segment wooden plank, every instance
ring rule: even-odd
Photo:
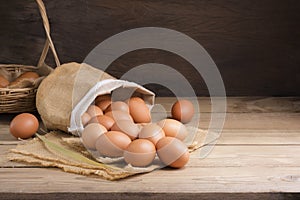
[[[290,145],[299,144],[300,140],[300,130],[262,130],[256,129],[258,130],[244,129],[226,129],[224,130],[223,130],[218,140],[218,144],[225,145],[237,145],[241,144],[250,145],[256,145],[254,144],[261,145],[265,144],[268,145],[281,145],[279,144]],[[9,145],[13,145],[18,143],[21,142],[14,139],[12,140],[3,142],[3,144]]]
[[[227,113],[225,126],[220,138],[210,154],[205,159],[199,159],[201,149],[193,153],[187,167],[179,170],[166,169],[158,170],[148,174],[140,175],[114,182],[107,181],[100,179],[65,173],[58,169],[46,169],[31,165],[9,162],[6,157],[9,149],[16,145],[0,144],[0,192],[2,196],[13,199],[18,198],[25,194],[24,198],[42,198],[53,198],[53,194],[57,194],[61,197],[78,194],[74,199],[82,197],[93,197],[116,199],[123,197],[139,199],[147,194],[153,197],[175,199],[180,197],[185,198],[207,197],[213,193],[213,197],[249,198],[279,198],[275,195],[284,192],[299,192],[300,184],[300,125],[298,125],[300,113],[292,111],[292,103],[287,110],[273,113],[268,111],[274,109],[284,101],[278,101],[267,109],[257,111],[249,106],[256,99],[235,99],[236,103],[231,97],[230,102],[239,104],[242,112],[237,109],[231,113]],[[0,125],[0,140],[15,141],[15,139],[10,137],[8,130],[9,119],[6,117]],[[210,118],[210,113],[201,113],[200,125],[207,128]],[[167,104],[170,99],[159,98]],[[295,196],[284,196],[284,198],[292,198]],[[276,102],[276,97],[269,102]],[[267,105],[261,105],[262,109]],[[247,109],[252,111],[245,113]],[[240,196],[241,192],[245,196]]]
[[[9,126],[10,122],[13,118],[16,115],[14,114],[2,114],[4,113],[0,114],[0,146],[2,142],[7,141],[16,141],[16,140],[9,132]]]
[[[219,139],[218,140],[218,144],[223,145],[290,145],[288,144],[293,145],[300,144],[300,130],[275,130],[277,129],[271,130],[273,129],[267,130],[262,130],[240,129],[226,129],[224,130],[223,130]]]
[[[65,199],[74,199],[72,200],[81,199],[85,199],[87,198],[93,200],[105,199],[116,200],[122,199],[127,200],[137,200],[144,199],[155,200],[159,199],[170,200],[195,199],[202,199],[218,200],[220,199],[227,200],[238,199],[236,200],[245,199],[257,200],[266,199],[272,200],[285,199],[292,199],[292,200],[300,198],[300,194],[294,193],[240,193],[186,193],[182,192],[170,193],[145,192],[141,193],[133,193],[129,192],[121,193],[95,192],[89,194],[84,192],[80,193],[65,193],[61,192],[59,193],[1,193],[2,199],[16,199],[33,200],[37,200],[44,199],[42,200]]]
[[[300,97],[229,97],[226,99],[227,103],[227,108],[226,113],[259,113],[290,112],[300,112]],[[199,109],[201,113],[211,112],[211,99],[208,97],[197,97],[198,101]],[[154,103],[163,105],[166,111],[171,111],[171,108],[176,99],[175,97],[157,97]],[[218,101],[218,98],[215,99]]]
[[[201,159],[199,158],[201,149],[191,154],[191,159],[187,167],[204,168],[216,168],[216,169],[224,167],[238,167],[242,168],[251,167],[268,167],[272,168],[281,167],[300,167],[300,145],[267,145],[255,145],[251,146],[243,145],[232,146],[228,145],[224,146],[216,145],[211,152],[206,158]]]
[[[202,159],[199,158],[201,149],[191,154],[191,158],[188,164],[187,170],[192,167],[205,168],[214,167],[212,168],[227,167],[283,167],[300,167],[300,144],[296,145],[255,145],[251,146],[243,145],[238,145],[234,146],[226,145],[225,146],[217,144],[206,158]],[[23,166],[32,167],[37,165],[10,162],[7,158],[8,151],[14,147],[12,146],[6,145],[2,145],[0,148],[0,167],[25,167]]]
[[[168,193],[185,192],[183,193],[228,192],[299,192],[300,184],[300,176],[299,167],[261,167],[252,166],[248,167],[220,167],[216,168],[212,167],[204,168],[187,168],[179,170],[172,170],[168,169],[162,170],[157,170],[151,173],[135,176],[127,179],[114,182],[104,180],[66,173],[53,169],[34,169],[20,168],[16,169],[8,168],[0,168],[1,180],[1,185],[0,192],[19,193],[23,192],[32,193],[37,193],[82,192],[86,193],[101,192],[112,192],[116,193],[123,192],[132,192],[143,193],[147,192]],[[16,176],[18,181],[16,185]]]
[[[224,146],[216,145],[211,152],[206,158],[202,159],[199,158],[201,149],[191,155],[191,159],[189,163],[189,167],[211,167],[238,166],[242,167],[249,166],[270,166],[268,167],[286,166],[290,167],[295,166],[295,167],[300,165],[300,156],[299,146],[288,145],[284,146],[264,146],[260,145],[246,146],[238,145],[240,146]],[[13,148],[9,146],[0,146],[0,150],[3,152],[0,155],[0,167],[36,167],[36,165],[13,162],[10,162],[7,157],[9,150]]]
[[[10,134],[9,129],[9,125],[7,124],[0,124],[0,145],[2,144],[6,144],[7,141],[14,142],[18,141],[17,140],[15,137]]]
[[[300,128],[300,122],[299,124],[300,117],[300,113],[227,113],[226,116],[225,123],[223,129],[224,131],[229,130],[236,130],[233,132],[239,132],[239,131],[243,132],[243,130],[252,130],[253,134],[256,131],[260,132],[264,132],[264,130],[276,131],[284,133],[289,132],[293,132],[293,131],[297,133]],[[8,126],[4,124],[5,125],[0,125],[0,141],[16,141],[16,139],[9,134]],[[209,126],[211,119],[211,115],[208,113],[201,113],[200,118],[199,127],[206,130]],[[212,130],[217,127],[211,126]]]
[[[277,112],[300,112],[300,98],[298,97],[229,97],[227,102],[227,112],[242,112],[246,113],[259,112],[268,112],[272,113]]]
[[[263,130],[300,130],[300,123],[298,123],[300,119],[300,113],[227,113],[226,116],[225,123],[223,127],[224,130],[229,129],[237,129],[242,130],[240,129]],[[200,114],[199,127],[205,129],[209,126],[211,119],[211,114],[207,113]],[[220,119],[217,116],[216,120]],[[217,128],[212,126],[211,128]]]
[[[300,130],[300,125],[299,121],[300,119],[300,113],[226,113],[223,129],[235,129],[268,130]],[[206,129],[211,125],[210,129],[221,128],[221,121],[217,121],[223,119],[224,115],[217,113],[215,116],[216,123],[210,125],[211,121],[211,113],[201,113],[194,116],[194,120],[189,124],[193,126],[198,126],[199,128]],[[167,116],[171,116],[170,113],[167,113]],[[199,122],[198,124],[196,120],[198,118]]]
[[[299,21],[300,17],[299,10],[299,1],[291,0],[286,1],[276,0],[269,0],[252,2],[244,1],[213,0],[208,2],[192,0],[182,1],[161,1],[133,0],[129,3],[125,1],[95,0],[82,0],[78,1],[70,0],[44,0],[46,5],[51,25],[52,36],[62,63],[73,61],[82,62],[86,56],[94,47],[107,38],[120,32],[139,27],[162,27],[177,30],[191,37],[205,47],[217,64],[224,80],[228,95],[300,95],[300,91],[296,86],[300,85],[299,72]],[[12,0],[1,4],[0,13],[3,27],[0,31],[0,38],[2,49],[0,56],[0,63],[13,63],[36,64],[44,43],[45,35],[35,1],[26,1]],[[148,62],[155,63],[162,63],[173,67],[187,77],[198,95],[208,95],[207,89],[202,78],[187,61],[171,53],[149,49],[141,51],[135,51],[127,54],[118,59],[108,70],[113,76],[120,77],[131,68]],[[155,90],[160,95],[169,95],[170,93],[167,89],[153,84],[150,88]],[[53,65],[53,61],[49,58],[48,62]]]

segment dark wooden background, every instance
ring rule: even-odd
[[[300,1],[296,0],[165,0],[75,0],[44,0],[48,13],[51,25],[53,38],[60,58],[62,62],[76,61],[81,62],[90,51],[103,40],[119,32],[138,27],[153,26],[169,28],[182,32],[196,40],[207,50],[218,66],[223,78],[228,96],[239,95],[300,96]],[[11,63],[36,64],[44,42],[44,33],[36,3],[32,0],[11,0],[0,2],[0,17],[1,21],[0,36],[0,63]],[[158,50],[141,50],[126,54],[114,62],[108,71],[113,75],[119,77],[129,69],[135,66],[149,62],[157,62],[171,66],[180,71],[188,78],[198,95],[209,95],[202,79],[186,61],[177,56],[170,53]],[[166,88],[152,84],[149,88],[154,90],[161,96],[167,96],[171,94]],[[50,56],[47,60],[50,64],[54,63]]]

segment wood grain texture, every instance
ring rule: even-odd
[[[285,143],[277,144],[271,144],[267,145],[263,143],[259,143],[259,139],[257,139],[258,143],[254,145],[250,145],[244,144],[241,140],[239,145],[223,145],[219,143],[215,146],[212,152],[204,159],[200,159],[199,155],[201,150],[196,151],[191,154],[190,160],[187,166],[189,168],[208,168],[239,167],[300,167],[300,150],[299,137],[298,140],[298,144],[283,144]],[[0,166],[4,168],[31,168],[29,167],[37,168],[36,165],[12,162],[11,163],[7,157],[9,150],[15,147],[11,145],[0,145],[1,154],[0,162]],[[250,138],[250,135],[247,135],[247,138]],[[137,178],[141,178],[138,174]]]
[[[226,113],[296,113],[300,112],[300,97],[271,97],[259,96],[255,97],[231,97],[226,99],[227,107]],[[211,106],[211,98],[207,97],[198,97],[197,102],[201,113],[212,113]],[[172,106],[177,100],[173,97],[159,97],[155,99],[155,104],[159,104],[163,105],[166,111],[170,113]],[[219,98],[214,98],[218,102]]]
[[[106,193],[100,192],[102,193],[95,193],[87,197],[92,200],[106,199],[113,200],[118,199],[116,200],[122,199],[126,200],[139,199],[144,199],[155,200],[160,199],[171,200],[194,199],[201,199],[206,200],[208,199],[213,200],[217,200],[222,199],[227,200],[238,199],[236,200],[245,199],[257,200],[266,199],[272,200],[275,199],[300,199],[300,194],[294,193],[253,193],[255,194],[249,193],[214,193],[216,194],[208,193],[191,194],[185,193],[175,193],[171,194],[157,193],[149,193],[145,192],[141,194],[139,193],[124,193],[120,194],[116,193]],[[40,200],[41,198],[45,200],[76,199],[85,199],[88,195],[85,193],[58,193],[60,194],[54,193],[43,194],[33,193],[21,193],[23,194],[17,193],[14,194],[10,193],[2,193],[2,199],[12,199],[21,198],[25,200]]]
[[[186,34],[201,43],[215,61],[222,75],[228,95],[269,95],[280,96],[289,95],[300,96],[300,91],[300,56],[300,32],[299,27],[300,15],[299,11],[300,2],[296,0],[283,1],[279,0],[248,1],[228,0],[219,0],[205,1],[189,0],[185,1],[173,0],[162,1],[156,0],[133,0],[129,1],[91,0],[44,0],[47,8],[52,30],[52,36],[62,62],[76,61],[80,63],[95,46],[110,36],[129,29],[140,27],[152,26],[170,28]],[[0,42],[2,48],[0,52],[0,63],[9,63],[36,64],[44,42],[44,34],[40,17],[34,1],[24,1],[13,0],[0,3],[0,17],[1,21]],[[158,50],[142,50],[129,53],[119,58],[108,68],[108,72],[119,78],[130,69],[138,65],[150,62],[156,62],[168,65],[179,71],[189,80],[197,95],[209,95],[206,86],[202,78],[187,61],[171,53]],[[157,85],[149,85],[149,88],[154,90],[159,96],[168,96],[173,94],[167,89]],[[53,64],[51,57],[47,61]]]
[[[146,192],[142,193],[106,193],[100,192],[102,193],[94,193],[93,195],[89,195],[87,199],[95,200],[100,200],[104,199],[111,200],[117,200],[122,199],[126,200],[139,199],[144,199],[155,200],[159,199],[172,200],[195,199],[212,200],[217,200],[222,199],[227,200],[238,199],[236,200],[245,199],[258,200],[263,199],[267,199],[271,200],[276,199],[276,200],[281,199],[300,199],[300,194],[294,193],[233,193],[214,193],[216,194],[208,193],[197,193],[199,194],[182,193],[180,192],[171,194],[157,193],[150,193]],[[2,193],[2,199],[10,199],[21,198],[25,200],[37,200],[42,199],[49,200],[72,199],[83,199],[87,198],[87,193],[50,193],[46,194],[30,193],[14,194],[10,193]]]
[[[120,181],[108,181],[92,177],[87,177],[75,174],[65,173],[55,168],[43,168],[27,164],[10,162],[7,157],[10,148],[14,148],[16,144],[0,143],[0,191],[1,199],[62,199],[66,198],[79,199],[142,199],[227,199],[299,199],[300,187],[300,128],[299,123],[300,117],[298,108],[299,98],[288,98],[240,97],[238,98],[228,98],[228,111],[225,126],[221,136],[210,154],[204,159],[199,158],[201,149],[192,153],[189,163],[185,168],[177,170],[166,168],[146,174],[134,176]],[[14,142],[7,131],[9,122],[13,115],[1,115],[0,122],[0,142]],[[206,127],[210,117],[210,109],[209,98],[200,98],[199,102],[204,109],[202,121]],[[157,98],[157,101],[167,108],[174,102],[175,98]]]
[[[5,183],[5,187],[0,187],[0,192],[21,193],[58,193],[63,192],[91,193],[95,192],[132,193],[174,193],[180,192],[189,193],[224,193],[245,192],[252,193],[281,191],[288,192],[299,192],[300,183],[299,178],[299,167],[272,167],[270,171],[270,166],[262,167],[211,167],[197,168],[191,167],[187,170],[172,170],[168,169],[155,171],[151,173],[140,176],[136,176],[116,182],[107,181],[99,179],[66,173],[56,169],[28,168],[0,168],[1,180]],[[17,188],[15,180],[16,175],[18,182]]]
[[[274,138],[271,142],[275,142],[275,135],[277,142],[280,142],[280,138],[286,134],[290,134],[289,137],[297,137],[298,132],[296,131],[300,129],[300,124],[298,123],[300,115],[300,98],[296,97],[283,97],[279,98],[269,97],[232,97],[227,99],[227,120],[226,118],[223,134],[229,134],[230,139],[228,140],[233,142],[235,138],[243,137],[244,132],[254,135],[258,133],[270,139]],[[0,114],[0,144],[15,144],[16,140],[13,136],[9,134],[9,124],[15,115],[13,114]],[[198,103],[200,110],[200,128],[207,128],[210,122],[211,114],[211,100],[207,97],[198,97]],[[172,105],[177,100],[171,97],[157,97],[155,103],[163,106],[169,116]],[[245,142],[249,141],[259,142],[252,138],[248,138]],[[264,133],[264,129],[268,129],[269,131]],[[34,114],[38,117],[37,113]],[[241,132],[238,130],[244,130]]]

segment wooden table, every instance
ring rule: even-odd
[[[109,181],[67,173],[55,168],[44,168],[11,162],[5,158],[10,148],[14,148],[16,141],[9,133],[8,126],[13,115],[1,115],[0,136],[0,199],[81,199],[85,198],[94,199],[137,199],[146,198],[153,199],[210,198],[214,199],[225,198],[234,198],[239,199],[245,197],[253,199],[270,198],[275,199],[283,197],[288,198],[299,198],[300,184],[300,98],[291,98],[237,97],[228,99],[228,111],[223,132],[214,149],[205,159],[199,159],[197,152],[193,153],[186,168],[178,170],[163,169],[146,174],[134,176],[120,181]],[[199,103],[201,107],[201,128],[206,128],[210,119],[210,103],[209,98],[199,98]],[[173,102],[174,98],[157,98],[157,103],[162,103],[168,111]]]

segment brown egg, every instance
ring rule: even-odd
[[[189,154],[188,150],[186,146],[183,142],[176,138],[170,137],[165,137],[158,141],[156,145],[157,152],[158,156],[163,163],[168,166],[175,168],[180,168],[187,164],[187,163],[189,159]]]
[[[0,75],[0,88],[6,88],[9,84],[10,83],[4,76]]]
[[[98,138],[96,142],[96,148],[99,153],[103,156],[114,157],[119,157],[123,156],[123,153],[124,151],[128,146],[131,142],[131,139],[125,134],[121,132],[117,131],[110,131],[105,133]]]
[[[18,77],[33,79],[35,79],[39,77],[39,76],[40,75],[35,72],[26,72],[22,74]]]
[[[23,80],[21,79],[26,79],[32,81],[33,81],[38,78],[39,78],[39,74],[38,74],[35,72],[25,72],[22,74],[9,84],[12,85],[16,84],[21,81]]]
[[[154,144],[148,140],[144,139],[137,139],[133,141],[129,144],[129,145],[124,152],[124,158],[125,162],[132,165],[132,166],[139,167],[144,167],[150,165],[154,159],[156,154],[156,150]]]
[[[98,115],[100,116],[96,116],[92,118],[89,122],[90,123],[99,123],[104,126],[107,130],[110,130],[112,126],[113,126],[115,122],[111,117],[104,115]]]
[[[137,101],[141,103],[145,103],[145,102],[142,98],[138,97],[132,97],[128,99],[127,98],[126,103],[129,104],[129,101],[133,99],[136,101]]]
[[[112,131],[120,131],[124,133],[129,136],[131,140],[136,139],[140,131],[140,127],[131,120],[119,120],[115,122],[115,123],[111,128]]]
[[[139,123],[147,123],[151,122],[151,118],[150,111],[146,104],[145,104],[144,100],[138,97],[133,97],[129,99],[128,102],[130,114],[132,117],[134,121],[134,122]]]
[[[115,101],[117,102],[112,102],[105,111],[106,112],[108,112],[113,110],[113,111],[117,110],[127,112],[129,113],[129,109],[128,105],[124,102],[120,101]]]
[[[185,125],[178,121],[173,119],[165,119],[163,120],[162,120],[157,123],[164,131],[166,136],[171,137],[175,137],[183,141],[187,136],[188,134],[187,127],[186,129]]]
[[[180,100],[176,102],[175,103],[172,107],[171,114],[172,112],[172,117],[177,120],[183,122],[181,123],[186,123],[190,122],[194,115],[194,107],[192,103],[190,101],[186,100]]]
[[[91,120],[91,116],[87,113],[86,112],[84,113],[83,114],[81,117],[82,122],[83,126],[87,125],[90,120]]]
[[[133,120],[129,113],[122,111],[117,110],[115,111],[110,111],[106,113],[105,114],[105,115],[110,117],[114,119],[114,121],[125,120],[129,120],[133,121]]]
[[[139,138],[146,139],[150,141],[155,145],[161,138],[165,137],[165,134],[162,128],[156,124],[152,123],[154,124],[149,124],[144,126],[139,134]]]
[[[19,138],[25,139],[29,138],[35,134],[39,127],[39,123],[37,118],[33,115],[29,113],[22,113],[13,118],[13,119],[10,124],[10,132],[14,137]]]
[[[93,105],[90,105],[87,110],[86,112],[90,115],[91,119],[92,118],[96,116],[103,115],[103,113],[101,109],[97,106]]]
[[[109,98],[108,100],[104,100],[96,102],[95,105],[99,107],[103,112],[110,106],[111,102],[111,101]]]
[[[106,132],[107,132],[107,129],[102,125],[98,123],[89,123],[84,129],[82,133],[81,138],[83,143],[86,148],[95,150],[96,148],[96,146],[95,146],[97,138],[99,137]]]
[[[110,94],[106,94],[104,95],[100,95],[96,97],[95,102],[96,106],[99,102],[106,100],[110,100],[111,102],[111,95]]]
[[[35,72],[26,72],[22,74],[16,79],[22,79],[20,78],[24,79],[27,78],[25,79],[29,79],[33,81],[38,78],[39,78],[39,74],[38,74]]]

